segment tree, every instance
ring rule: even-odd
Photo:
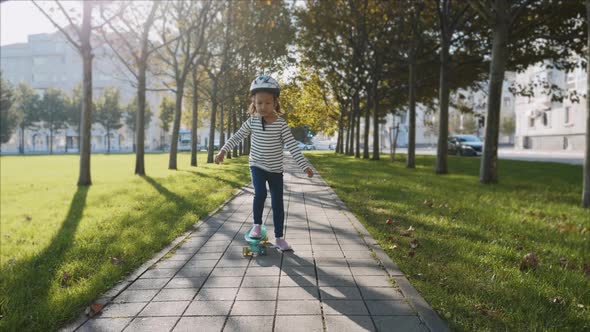
[[[95,1],[84,1],[82,4],[82,23],[77,23],[75,17],[65,9],[59,1],[55,1],[58,9],[65,17],[70,25],[67,29],[59,25],[46,10],[41,7],[36,0],[32,0],[33,3],[41,12],[64,36],[74,48],[78,51],[82,58],[83,74],[83,103],[81,121],[80,165],[79,170],[78,186],[88,186],[92,184],[91,177],[90,157],[91,141],[92,96],[92,64],[93,56],[92,52],[93,48],[91,41],[91,33],[93,29],[101,28],[101,26],[92,26],[92,11],[96,4]],[[54,13],[54,7],[49,10]]]
[[[138,96],[136,96],[132,101],[128,103],[123,114],[123,120],[125,124],[132,132],[134,138],[137,138],[138,136],[136,132],[140,127],[137,122],[140,118],[137,114],[139,110]],[[145,128],[148,127],[150,122],[153,115],[149,104],[145,102],[144,111],[144,116],[142,117],[143,123],[140,128]],[[137,148],[137,143],[136,139],[134,139],[133,144],[133,151],[136,152]],[[137,172],[136,175],[140,175]],[[137,156],[136,161],[137,163]]]
[[[72,91],[71,97],[68,100],[68,105],[67,109],[66,122],[71,126],[75,128],[78,142],[77,143],[79,147],[80,141],[81,118],[83,103],[83,89],[81,84],[78,84]],[[67,143],[66,145],[66,153],[67,151]]]
[[[132,122],[137,125],[134,129],[134,152],[136,153],[135,174],[141,176],[145,175],[145,163],[144,159],[145,151],[144,143],[145,139],[145,125],[150,121],[145,119],[148,115],[146,110],[148,106],[146,102],[147,74],[150,57],[160,48],[166,46],[166,42],[155,45],[148,39],[156,21],[162,21],[166,15],[166,10],[160,10],[161,2],[157,1],[135,3],[129,1],[119,3],[119,8],[115,9],[112,18],[117,16],[118,20],[109,20],[105,14],[105,7],[101,6],[101,14],[113,33],[109,36],[104,30],[102,34],[103,38],[114,52],[117,58],[127,69],[132,76],[137,87],[136,106],[133,113],[137,118]]]
[[[120,95],[119,90],[109,87],[104,90],[103,94],[99,99],[97,103],[95,121],[96,122],[102,125],[106,132],[107,146],[107,153],[110,153],[111,132],[122,127],[121,119],[122,115],[122,109],[120,103]]]
[[[583,16],[583,3],[576,1],[542,0],[522,0],[518,1],[498,0],[469,0],[470,5],[475,9],[490,28],[492,37],[491,62],[489,70],[489,77],[488,108],[486,118],[486,129],[483,154],[480,166],[480,182],[485,184],[498,182],[497,163],[497,155],[502,92],[505,70],[509,68],[522,69],[532,64],[545,60],[550,60],[557,68],[567,68],[573,66],[569,62],[573,53],[581,54],[583,45],[580,41],[584,39],[583,25],[581,21]]]
[[[18,122],[18,117],[14,109],[11,107],[14,101],[14,97],[13,88],[2,78],[1,71],[0,74],[0,143],[5,143],[9,141]]]
[[[64,128],[67,120],[67,104],[66,97],[61,90],[50,88],[46,90],[40,103],[40,119],[43,123],[43,127],[47,128],[50,132],[49,147],[50,154],[53,154],[53,141],[54,133],[59,130]]]
[[[168,133],[170,129],[170,125],[173,120],[175,108],[174,101],[170,98],[168,96],[164,96],[161,101],[159,108],[160,108],[159,119],[161,128],[164,133]],[[163,138],[160,140],[163,141]]]
[[[165,46],[158,51],[158,59],[167,67],[165,71],[172,81],[163,83],[176,94],[175,103],[175,111],[172,130],[172,136],[168,168],[177,170],[177,149],[185,88],[188,76],[191,72],[193,66],[201,59],[199,58],[205,45],[205,33],[212,19],[217,15],[212,1],[208,0],[203,2],[172,1],[168,3],[170,7],[169,14],[173,19],[173,26],[164,28],[160,35],[161,41]]]
[[[18,125],[20,134],[19,145],[19,153],[24,155],[24,148],[25,130],[32,128],[36,128],[35,124],[39,121],[40,117],[39,113],[40,99],[38,94],[36,94],[34,90],[24,83],[20,83],[15,90],[15,99],[12,107],[18,118]]]

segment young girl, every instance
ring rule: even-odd
[[[254,193],[253,211],[254,225],[250,233],[250,237],[259,239],[261,232],[262,216],[265,200],[267,195],[266,182],[268,182],[270,188],[275,238],[275,246],[283,251],[291,249],[287,241],[283,239],[284,210],[283,203],[283,146],[286,144],[291,154],[300,168],[306,172],[309,178],[313,176],[313,172],[310,166],[303,156],[285,120],[280,117],[280,106],[278,100],[280,89],[278,82],[268,75],[260,75],[251,83],[250,92],[252,103],[249,109],[250,118],[244,122],[239,131],[228,140],[215,157],[215,164],[223,162],[225,153],[229,153],[237,144],[249,134],[252,134],[251,147],[249,158]]]

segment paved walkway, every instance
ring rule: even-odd
[[[310,180],[297,169],[292,159],[287,157],[284,200],[286,213],[285,236],[295,251],[282,253],[271,248],[266,256],[247,258],[242,257],[242,248],[245,244],[243,236],[251,225],[252,185],[245,187],[204,221],[197,224],[194,231],[187,232],[127,279],[108,292],[98,301],[106,304],[101,314],[91,319],[82,317],[62,330],[81,331],[242,331],[446,331],[446,325],[408,282],[400,271],[319,175]],[[265,220],[270,240],[274,240],[270,199],[266,199]]]

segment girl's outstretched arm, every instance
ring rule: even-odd
[[[225,145],[220,149],[219,153],[215,156],[215,160],[214,160],[216,164],[223,162],[225,153],[230,151],[241,141],[251,133],[251,118],[250,118],[244,122],[238,132],[229,138]]]
[[[310,165],[304,157],[295,140],[286,122],[283,121],[282,124],[281,136],[284,144],[286,144],[288,149],[298,165],[303,171],[307,173],[308,177],[313,177],[313,172]]]

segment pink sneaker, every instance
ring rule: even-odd
[[[292,250],[290,249],[292,249],[287,242],[287,241],[282,238],[276,238],[275,241],[275,247],[282,251]]]
[[[249,234],[250,238],[260,238],[261,234],[261,225],[257,224],[253,224],[255,225],[252,228],[252,229]]]

